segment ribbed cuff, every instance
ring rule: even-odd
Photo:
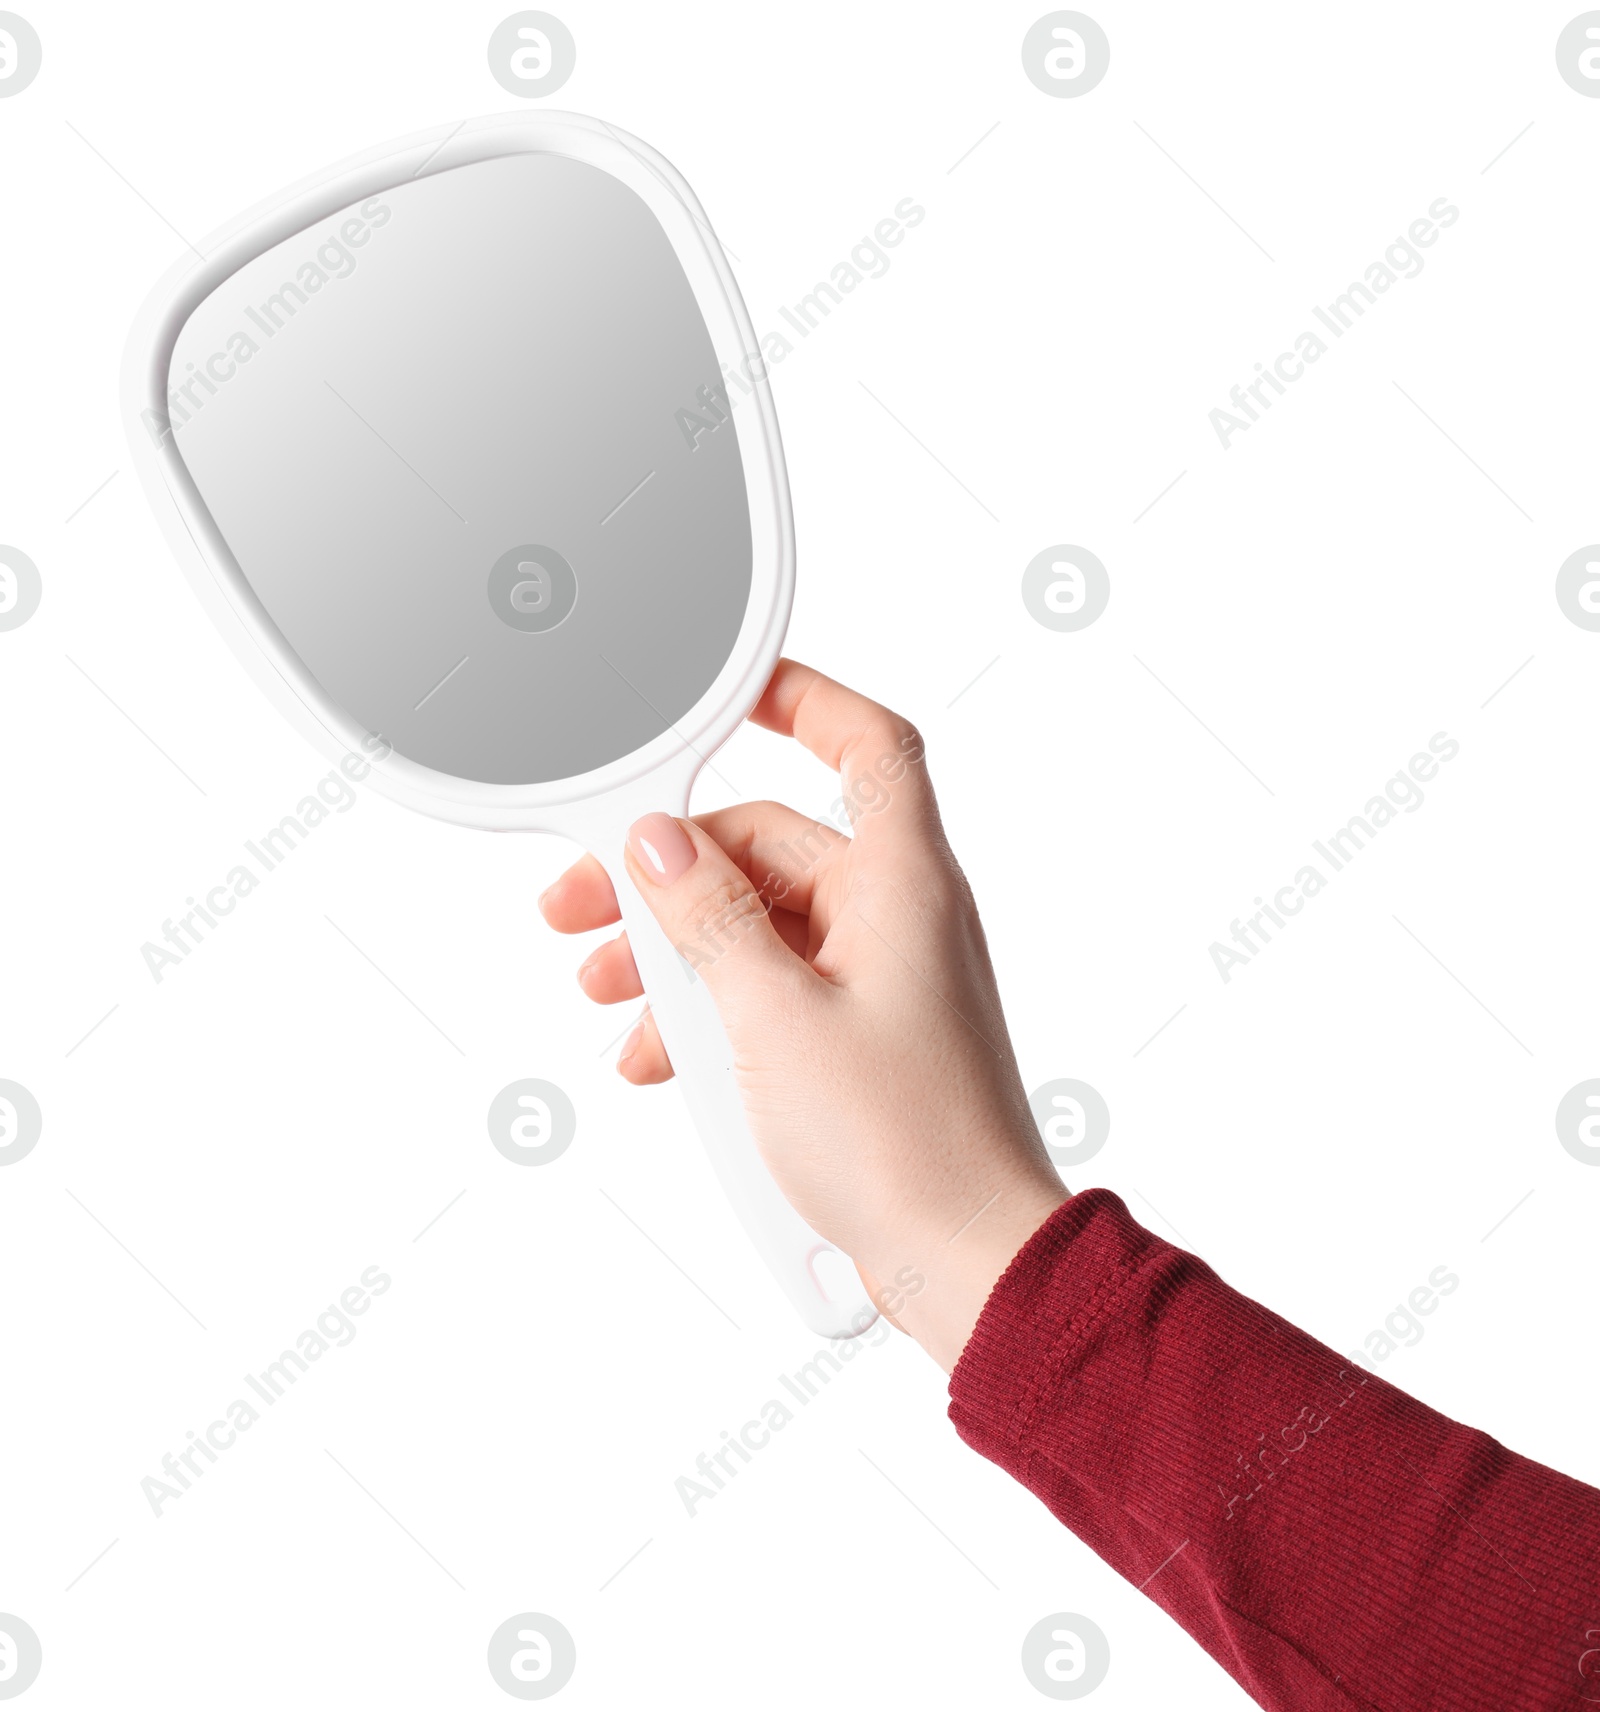
[[[994,1287],[949,1381],[950,1417],[963,1437],[991,1456],[997,1443],[1018,1448],[1043,1397],[1066,1369],[1072,1351],[1115,1306],[1121,1293],[1149,1264],[1176,1251],[1134,1222],[1121,1198],[1107,1189],[1083,1190],[1062,1204],[1024,1245]]]

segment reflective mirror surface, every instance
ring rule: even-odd
[[[631,754],[680,720],[706,692],[730,654],[750,598],[751,532],[743,469],[717,357],[693,292],[658,220],[633,191],[600,169],[556,155],[521,154],[432,174],[368,199],[255,257],[201,303],[180,330],[170,371],[175,447],[263,609],[330,699],[413,761],[468,779],[510,786],[566,779]]]

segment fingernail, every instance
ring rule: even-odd
[[[630,1032],[622,1047],[618,1061],[619,1067],[627,1063],[635,1053],[642,1038],[643,1030],[643,1022],[642,1018]]]
[[[652,881],[660,885],[671,885],[695,862],[697,853],[694,845],[678,823],[665,813],[651,813],[635,822],[628,832],[628,842],[641,866]]]
[[[589,956],[580,966],[577,972],[577,980],[580,987],[584,985],[588,976],[598,960],[601,952],[597,951]]]

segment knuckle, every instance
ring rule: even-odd
[[[715,963],[766,919],[765,906],[741,876],[723,875],[718,877],[699,894],[688,916],[686,939],[676,948],[695,969],[704,969]]]
[[[763,828],[778,822],[786,812],[783,805],[771,799],[762,799],[742,805],[734,824],[737,829],[737,839],[723,842],[725,850],[741,867],[748,866]]]
[[[884,809],[924,758],[924,740],[918,728],[909,720],[887,709],[879,709],[862,733],[859,748],[846,774],[847,805],[852,819]]]
[[[911,761],[920,760],[925,750],[925,739],[919,727],[908,719],[895,715],[893,735],[895,746],[902,758]]]
[[[873,745],[880,753],[887,753],[899,758],[910,759],[920,756],[923,749],[923,738],[917,726],[909,719],[888,709],[881,709],[874,722],[872,731]]]
[[[719,876],[703,893],[698,902],[697,913],[702,921],[711,922],[738,918],[748,914],[751,907],[760,907],[744,879],[729,875]]]

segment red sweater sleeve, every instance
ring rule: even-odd
[[[951,1417],[962,1438],[1025,1485],[1110,1565],[1163,1607],[1264,1707],[1306,1712],[1372,1708],[1388,1712],[1580,1712],[1600,1704],[1600,1494],[1432,1411],[1229,1288],[1201,1261],[1141,1228],[1115,1194],[1096,1188],[1066,1201],[1024,1247],[995,1288],[951,1378]]]

